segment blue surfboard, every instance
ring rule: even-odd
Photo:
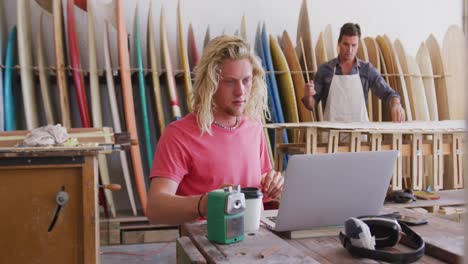
[[[17,29],[15,25],[11,30],[9,35],[6,52],[5,61],[5,70],[3,86],[4,90],[4,125],[5,131],[9,131],[16,130],[16,114],[14,90],[13,86],[15,77],[15,71],[14,67],[17,61]]]
[[[275,75],[274,70],[272,59],[270,51],[269,40],[265,22],[263,25],[261,36],[261,41],[263,46],[263,50],[266,67],[267,71],[266,76],[270,80],[271,88],[271,93],[276,111],[278,123],[284,123],[285,121],[281,105],[279,94],[278,87]]]
[[[135,40],[136,56],[139,86],[140,99],[142,116],[143,125],[145,141],[145,145],[147,154],[147,158],[149,166],[151,166],[155,149],[153,147],[151,139],[151,132],[150,125],[147,102],[146,93],[146,87],[144,74],[143,67],[143,61],[141,41],[141,37],[138,20],[137,21],[138,15],[139,7],[137,3],[135,14],[135,21],[134,25],[135,35]]]
[[[270,79],[268,75],[265,76],[268,92],[268,107],[271,114],[272,120],[275,124],[279,122],[276,107],[275,108],[272,92],[272,88]],[[265,59],[261,37],[261,29],[260,22],[257,28],[255,42],[255,50],[257,55],[261,60],[262,66],[265,72],[267,72],[267,68],[266,66]]]

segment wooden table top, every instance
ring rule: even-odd
[[[262,226],[258,231],[245,235],[244,241],[235,244],[223,245],[212,243],[207,239],[206,222],[186,224],[182,226],[181,234],[189,237],[206,259],[208,263],[331,263],[378,263],[369,259],[361,259],[353,258],[342,246],[337,236],[329,237],[294,239],[281,238]],[[429,221],[427,225],[411,227],[412,229],[422,236],[426,243],[426,255],[417,262],[420,263],[459,263],[464,253],[464,229],[462,224],[437,217],[430,214],[422,214],[403,208],[391,208],[385,210],[398,211],[406,215],[425,218]],[[408,252],[412,250],[400,242],[397,246],[386,250],[390,252]],[[262,252],[269,252],[265,258],[260,257]]]

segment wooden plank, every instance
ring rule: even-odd
[[[181,237],[176,240],[176,255],[177,263],[182,264],[200,264],[207,263],[205,259],[198,249],[195,246],[189,237]]]
[[[64,127],[70,128],[72,126],[71,121],[71,117],[69,105],[70,105],[69,98],[67,83],[65,56],[65,48],[66,44],[64,39],[63,20],[62,1],[58,0],[55,0],[51,3],[53,4],[54,28],[54,44],[56,75],[56,80],[58,89],[58,93],[59,111],[61,123]]]
[[[422,144],[422,138],[423,140],[422,134],[416,133],[412,135],[412,142],[413,146],[412,147],[413,151],[412,156],[412,169],[413,167],[412,176],[412,189],[415,190],[422,190],[423,186],[423,170],[424,164],[423,166]]]
[[[83,225],[83,239],[84,243],[83,248],[83,263],[97,263],[99,259],[99,252],[98,247],[100,239],[99,226],[99,213],[97,204],[98,202],[98,194],[97,190],[98,182],[98,165],[95,157],[91,156],[87,156],[86,159],[82,174],[82,185],[83,213],[82,217]]]
[[[209,263],[269,263],[273,262],[278,263],[319,263],[304,253],[290,245],[279,237],[275,235],[264,227],[253,233],[245,236],[244,240],[238,243],[224,245],[211,243],[207,238],[206,223],[196,223],[192,224],[184,224],[182,227],[182,235],[187,234]]]
[[[439,190],[443,188],[443,171],[444,166],[442,148],[443,141],[442,134],[440,133],[435,133],[433,136],[433,173],[434,171],[433,180],[433,186],[434,190]]]
[[[68,135],[70,137],[74,137],[78,139],[79,143],[91,143],[114,144],[114,134],[112,128],[104,127],[102,128],[75,128],[67,129]],[[31,132],[28,130],[17,130],[15,131],[0,131],[0,147],[13,147],[18,144],[22,143],[27,134]]]

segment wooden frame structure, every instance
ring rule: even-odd
[[[392,186],[394,190],[403,190],[403,181],[410,177],[411,188],[415,190],[422,190],[424,186],[424,166],[432,165],[425,171],[430,171],[432,175],[429,179],[435,190],[463,188],[463,143],[466,130],[464,120],[448,120],[446,121],[419,121],[399,123],[384,122],[366,123],[338,123],[328,122],[300,123],[266,124],[266,128],[275,130],[274,151],[274,165],[276,170],[283,171],[283,154],[310,154],[344,152],[374,151],[383,150],[398,150],[399,154],[392,178]],[[284,129],[294,134],[296,139],[301,139],[291,143],[284,143]],[[444,156],[446,156],[446,167],[444,171]],[[345,137],[349,137],[345,141],[341,140]]]

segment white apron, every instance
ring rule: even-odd
[[[335,75],[336,68],[335,66],[334,74],[331,83],[324,115],[324,120],[334,122],[369,122],[368,115],[364,98],[364,94],[362,85],[359,74],[347,75]]]

